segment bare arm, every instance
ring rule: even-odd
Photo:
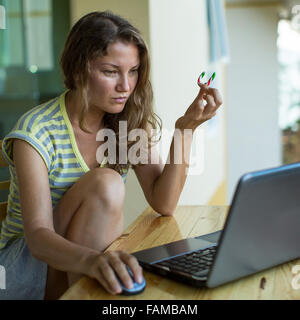
[[[122,262],[130,266],[135,276],[136,281],[140,280],[142,276],[142,270],[134,257],[124,252],[112,252],[102,253],[98,251],[72,242],[64,238],[55,232],[53,224],[53,216],[47,168],[44,162],[36,150],[27,143],[21,140],[15,139],[13,154],[18,179],[25,237],[27,244],[32,255],[38,259],[43,261],[55,269],[63,271],[87,275],[98,280],[109,292],[114,293],[120,292],[121,289],[118,283],[112,268]],[[119,275],[124,283],[129,279],[128,273]]]
[[[167,215],[172,215],[175,210],[187,177],[192,140],[192,134],[183,134],[181,130],[176,129],[174,133],[170,148],[168,159],[160,176],[157,178],[153,187],[153,199],[155,206],[161,210],[162,214]],[[178,146],[175,148],[175,143]]]
[[[84,261],[89,254],[99,254],[96,250],[83,247],[69,241],[56,233],[54,229],[53,223],[51,199],[47,169],[45,163],[37,152],[26,142],[19,140],[15,140],[13,154],[19,185],[24,231],[25,238],[32,255],[59,270],[79,273],[83,273],[82,264],[77,261]]]
[[[192,140],[192,135],[187,135],[184,137],[180,129],[175,131],[170,148],[169,155],[167,162],[164,166],[155,147],[150,150],[155,163],[139,166],[135,170],[135,172],[144,192],[146,198],[149,204],[154,210],[163,215],[172,215],[176,207],[187,177],[187,172]],[[175,149],[175,140],[181,150]]]
[[[163,215],[172,215],[175,210],[186,180],[189,163],[193,134],[197,127],[214,116],[222,103],[221,97],[217,89],[211,88],[201,84],[201,89],[198,95],[182,117],[177,120],[175,126],[175,130],[171,145],[167,162],[164,166],[156,164],[149,164],[139,167],[135,171],[148,201],[152,208]],[[153,151],[156,159],[159,157],[155,149]],[[205,107],[203,99],[207,101],[207,105]],[[185,129],[188,129],[185,133]]]

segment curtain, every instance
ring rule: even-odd
[[[210,63],[223,62],[228,63],[230,58],[229,53],[229,48],[227,28],[226,21],[224,5],[222,0],[207,0],[207,8],[208,22],[210,37]]]

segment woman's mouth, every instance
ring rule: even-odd
[[[116,97],[118,98],[113,98],[116,102],[117,103],[122,103],[126,102],[127,98],[128,97]]]

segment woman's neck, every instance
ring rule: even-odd
[[[80,102],[81,100],[77,91],[76,91],[71,90],[67,92],[66,97],[65,104],[66,102],[66,110],[71,123],[73,127],[79,128],[79,122],[80,114],[82,106]],[[86,114],[84,120],[84,127],[91,132],[94,133],[98,132],[103,126],[103,118],[105,113],[101,111],[96,111],[91,108],[90,109]]]

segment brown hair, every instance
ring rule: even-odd
[[[87,91],[88,67],[88,62],[97,57],[106,55],[108,46],[118,41],[135,44],[139,50],[140,64],[138,74],[138,80],[135,88],[128,100],[123,111],[117,114],[106,113],[104,117],[104,127],[111,129],[116,133],[117,146],[116,151],[116,164],[109,164],[109,166],[121,174],[122,169],[127,169],[134,166],[129,163],[125,164],[119,164],[119,121],[127,121],[127,126],[128,132],[134,129],[143,129],[147,131],[148,135],[148,146],[150,146],[153,138],[150,133],[151,128],[155,133],[159,126],[159,131],[161,134],[162,123],[160,117],[153,112],[153,93],[151,84],[149,79],[150,73],[150,60],[147,46],[142,37],[138,29],[132,26],[128,21],[117,15],[109,11],[102,12],[93,12],[84,16],[74,25],[69,34],[61,58],[61,65],[65,78],[65,87],[72,90],[77,90],[81,93],[82,105],[79,124],[83,131],[88,132],[84,126],[84,121],[85,115],[88,111]],[[128,141],[127,146],[127,151],[136,142]]]

